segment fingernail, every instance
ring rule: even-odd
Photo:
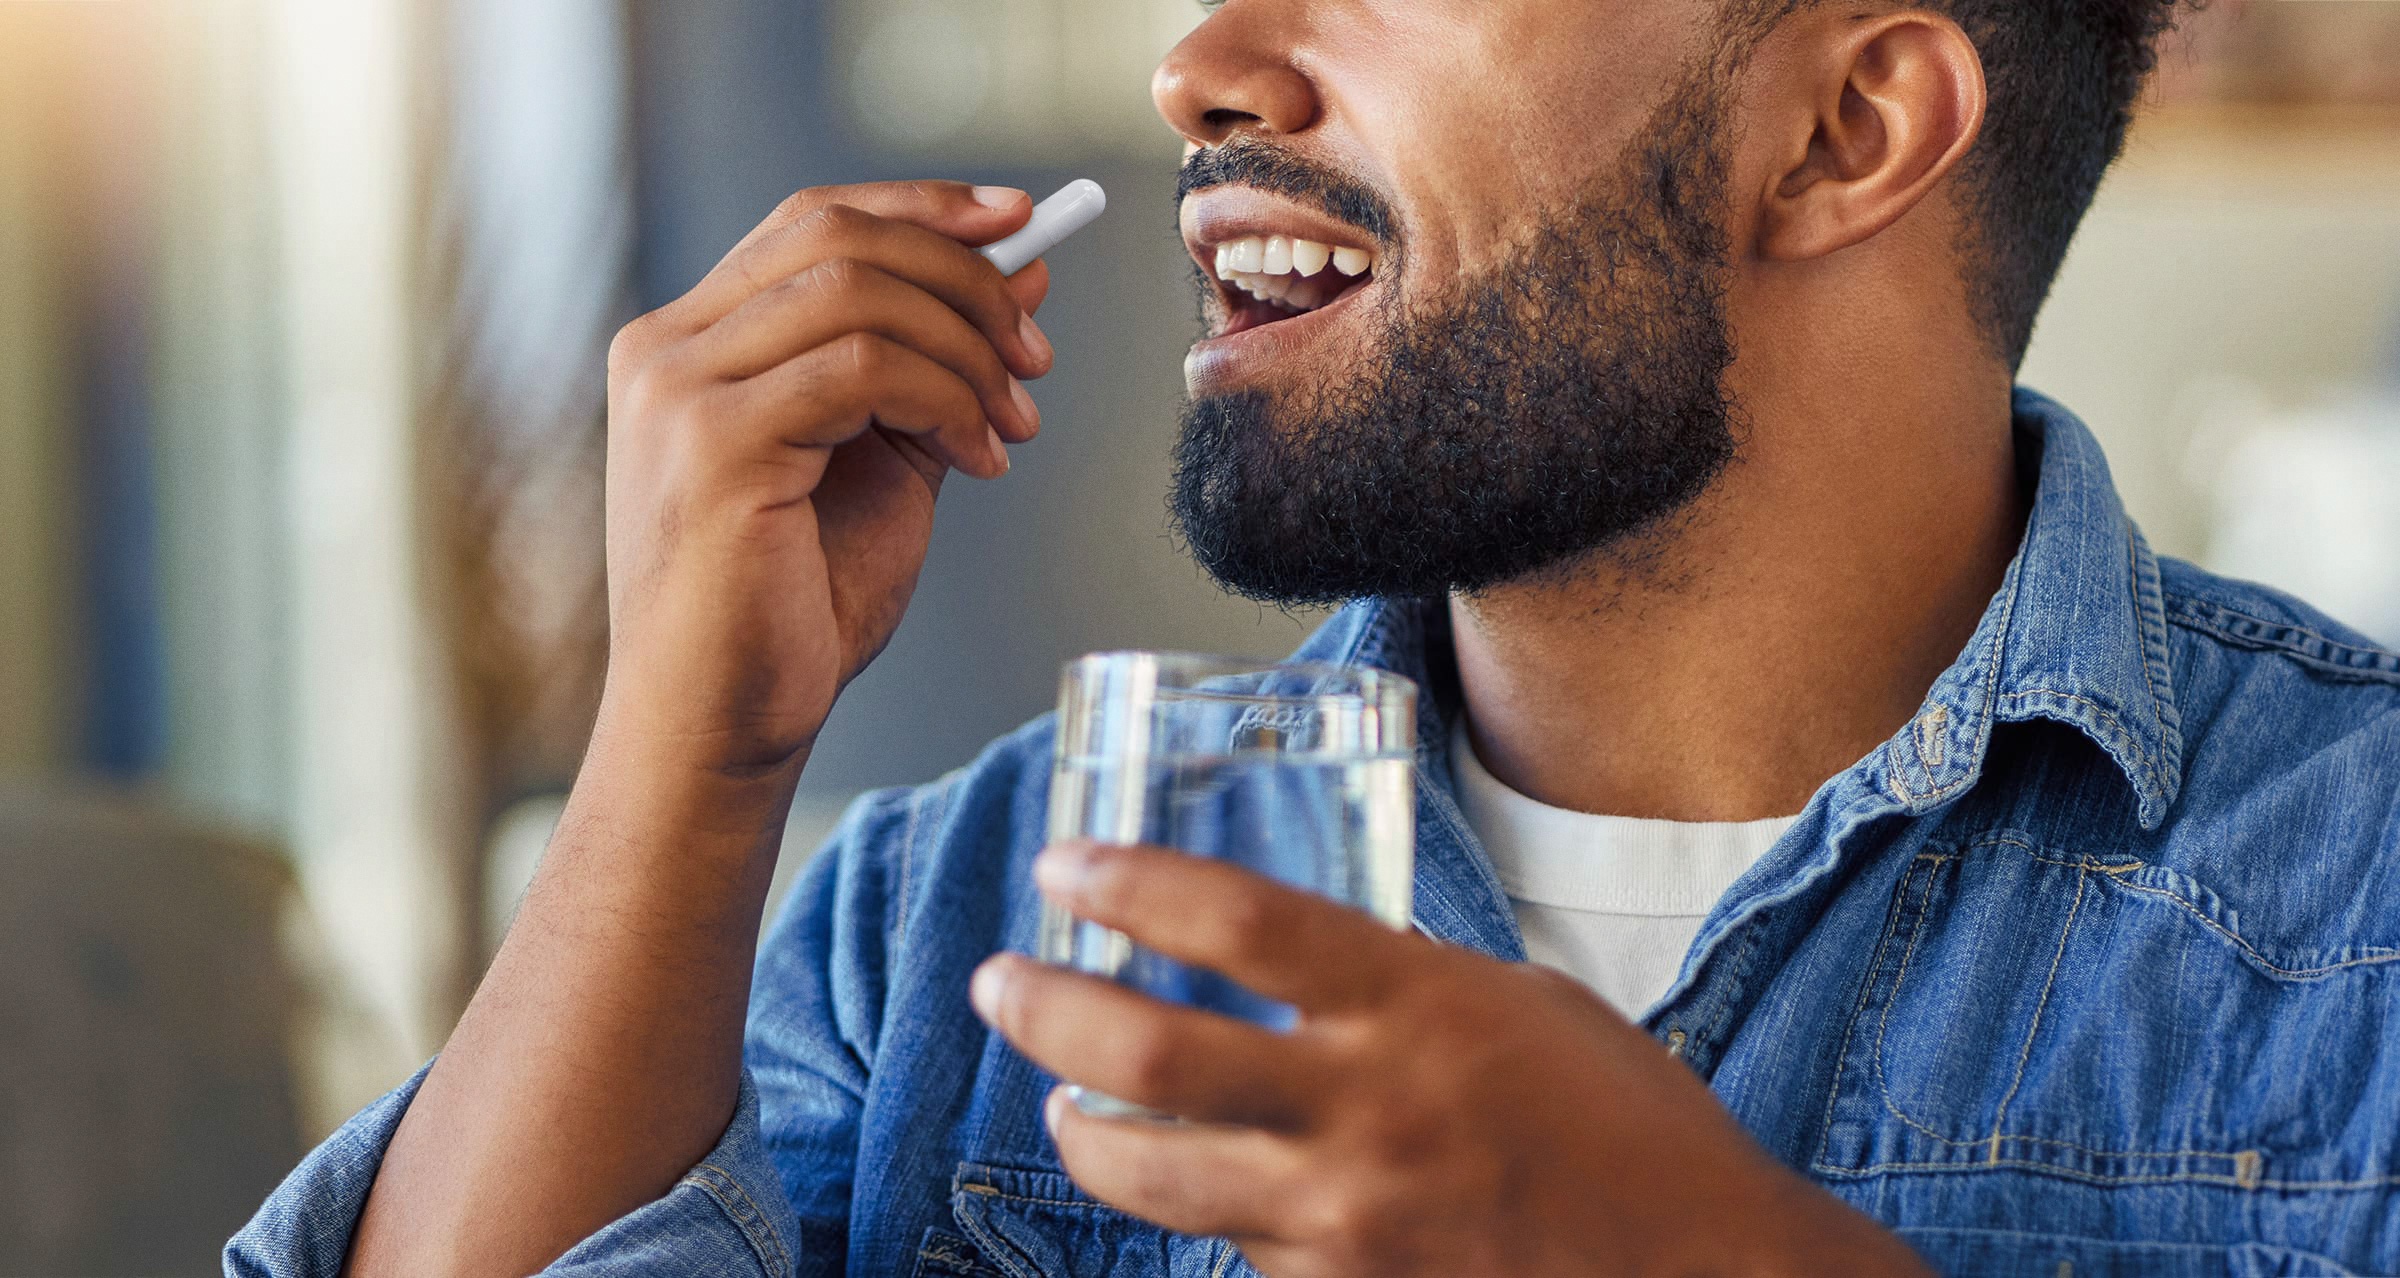
[[[1032,868],[1037,885],[1054,896],[1073,896],[1079,891],[1088,873],[1090,862],[1088,845],[1077,843],[1062,843],[1049,846],[1037,856]]]
[[[995,469],[995,477],[1006,474],[1010,467],[1010,461],[1005,445],[996,430],[987,432],[989,448]]]
[[[1035,359],[1046,363],[1054,358],[1054,348],[1029,314],[1021,316],[1019,328],[1020,339],[1025,348]]]
[[[1040,420],[1040,414],[1026,387],[1019,381],[1012,378],[1010,382],[1012,397],[1019,413],[1029,432],[1038,431]]]
[[[1046,1098],[1043,1110],[1043,1120],[1045,1128],[1055,1140],[1064,1112],[1064,1108],[1069,1102],[1065,1087],[1053,1089]]]
[[[978,203],[994,209],[1004,209],[1012,207],[1018,202],[1026,198],[1025,192],[1019,189],[1000,186],[976,186],[973,191],[973,196]]]
[[[975,971],[971,980],[969,993],[971,1005],[984,1020],[991,1021],[996,1017],[1005,976],[1000,967],[995,963],[987,961]]]

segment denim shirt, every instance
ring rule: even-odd
[[[2121,508],[2098,447],[2079,421],[2045,398],[2017,395],[2018,454],[2034,493],[2022,546],[1968,645],[1901,731],[1817,792],[1794,828],[1714,906],[1667,994],[1641,1021],[1769,1151],[1954,1274],[2155,1275],[2400,1274],[2400,660],[2283,595],[2154,557]],[[963,997],[970,969],[995,949],[1031,950],[1038,916],[1027,865],[1042,842],[1052,737],[1047,719],[1025,726],[941,781],[859,800],[784,907],[758,959],[738,1111],[720,1145],[666,1196],[596,1233],[556,1264],[557,1272],[1220,1278],[1252,1272],[1225,1241],[1173,1235],[1091,1201],[1063,1174],[1038,1117],[1050,1080],[983,1027]],[[1515,961],[1524,955],[1507,900],[1451,796],[1447,750],[1460,699],[1440,600],[1353,604],[1307,642],[1299,657],[1383,666],[1421,682],[1416,925],[1437,939]],[[385,1145],[414,1093],[414,1079],[360,1114],[305,1160],[226,1250],[228,1274],[334,1275]]]

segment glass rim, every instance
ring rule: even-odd
[[[1297,661],[1242,657],[1177,650],[1118,649],[1088,653],[1062,663],[1062,677],[1071,677],[1086,669],[1102,669],[1140,659],[1152,661],[1162,673],[1172,671],[1179,681],[1191,677],[1282,674],[1352,681],[1353,687],[1316,696],[1352,696],[1371,701],[1385,701],[1394,693],[1413,706],[1419,689],[1415,679],[1374,666],[1318,661]]]

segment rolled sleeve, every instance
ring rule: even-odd
[[[582,1278],[664,1272],[699,1272],[784,1277],[796,1272],[800,1253],[799,1226],[760,1141],[758,1092],[747,1070],[741,1080],[736,1113],[719,1143],[664,1196],[611,1223],[576,1245],[544,1272]],[[224,1271],[228,1278],[337,1278],[366,1199],[388,1144],[426,1074],[422,1071],[353,1117],[298,1165],[224,1250]]]

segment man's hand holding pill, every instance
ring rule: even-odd
[[[948,470],[989,479],[1007,471],[1007,446],[1034,438],[1040,418],[1021,381],[1048,372],[1053,352],[1031,317],[1048,285],[1039,260],[1010,278],[972,249],[1025,225],[1034,204],[1023,192],[937,181],[812,189],[793,196],[683,298],[625,328],[611,353],[608,511],[612,655],[600,736],[678,752],[682,761],[744,775],[780,770],[808,746],[840,689],[882,648],[903,614],[930,538],[935,497]]]
[[[1049,279],[1039,260],[1008,276],[977,250],[1023,229],[1047,244],[1074,228],[1017,190],[917,181],[816,189],[793,195],[680,300],[627,326],[610,352],[607,517],[611,649],[607,689],[579,782],[498,957],[393,1138],[350,1248],[351,1274],[524,1273],[543,1267],[591,1231],[667,1191],[718,1140],[734,1110],[755,937],[794,783],[836,695],[880,651],[901,619],[928,547],[936,495],[950,470],[990,479],[1007,471],[1006,447],[1035,437],[1039,417],[1021,382],[1049,371],[1053,352],[1032,319]],[[1045,246],[1017,240],[1015,259]]]

